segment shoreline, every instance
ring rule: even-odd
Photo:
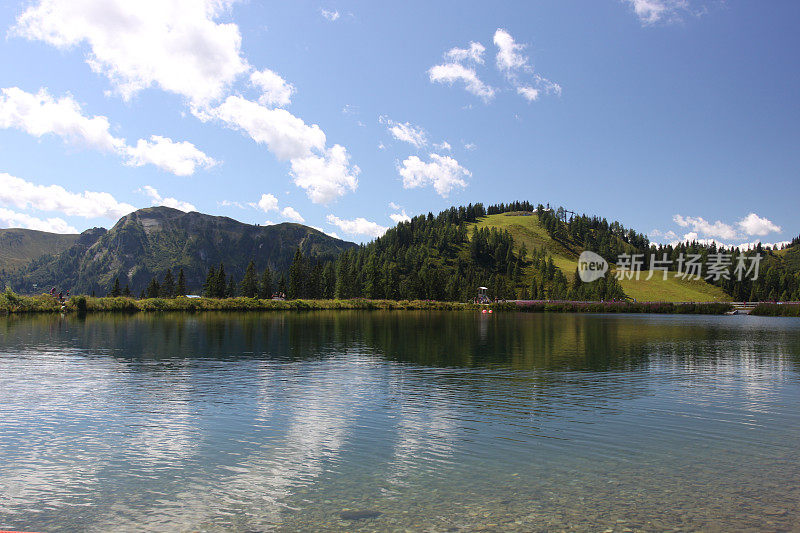
[[[552,301],[513,301],[499,302],[483,305],[472,303],[420,300],[371,300],[367,299],[329,300],[265,300],[244,297],[224,298],[189,298],[185,297],[140,299],[124,297],[96,297],[74,296],[62,304],[48,295],[20,296],[10,292],[0,293],[0,315],[40,313],[70,313],[81,314],[104,312],[137,313],[142,312],[265,311],[360,310],[478,310],[534,312],[691,314],[723,315],[733,308],[729,302],[622,302]],[[800,316],[800,306],[768,304],[761,304],[756,308],[759,314],[769,316]],[[797,312],[797,314],[781,314],[787,312]]]

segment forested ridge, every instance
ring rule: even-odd
[[[61,278],[78,282],[79,291],[146,297],[173,297],[187,292],[220,298],[239,296],[270,298],[276,295],[291,298],[329,299],[368,298],[372,299],[462,301],[474,300],[479,286],[486,286],[491,299],[613,300],[627,297],[613,274],[592,283],[581,283],[577,270],[557,266],[552,255],[554,245],[574,260],[584,250],[592,250],[606,259],[617,270],[620,256],[638,257],[643,271],[668,262],[671,276],[681,267],[681,257],[698,255],[703,274],[720,254],[727,256],[728,265],[714,278],[706,279],[736,300],[800,300],[800,236],[782,250],[757,247],[746,252],[694,242],[666,245],[650,243],[647,236],[614,221],[524,201],[486,206],[478,203],[417,216],[388,230],[384,235],[363,246],[323,239],[321,234],[289,225],[270,240],[258,241],[251,236],[267,230],[218,217],[196,214],[187,217],[166,208],[143,210],[117,224],[111,233],[99,228],[83,233],[74,245],[56,256],[44,256],[33,261],[11,281],[27,283]],[[547,243],[529,248],[501,227],[485,226],[494,216],[531,217],[546,231]],[[172,231],[172,220],[198,219],[213,224],[224,224],[228,235],[240,235],[234,240],[206,235],[215,235],[197,221]],[[737,279],[737,264],[761,254],[758,279]],[[294,249],[284,242],[288,230],[296,232]],[[158,217],[158,233],[152,231],[152,217]],[[138,250],[146,250],[148,262],[142,263]],[[202,230],[202,240],[191,231]],[[270,250],[281,250],[280,257]]]

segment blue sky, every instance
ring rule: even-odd
[[[733,2],[690,0],[621,0],[509,2],[271,2],[215,0],[37,0],[1,4],[0,22],[6,33],[0,50],[0,225],[67,232],[99,225],[109,227],[119,216],[135,208],[164,204],[261,224],[297,220],[348,240],[368,241],[404,217],[473,202],[492,203],[524,199],[616,219],[665,243],[685,238],[711,239],[730,244],[785,241],[799,234],[800,95],[800,4],[791,1]]]

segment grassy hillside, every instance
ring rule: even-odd
[[[48,254],[59,254],[75,243],[79,236],[78,234],[59,234],[27,229],[12,228],[8,229],[0,229],[0,271],[10,272],[33,260]]]
[[[577,267],[577,258],[582,250],[580,246],[568,240],[557,242],[551,237],[540,223],[537,214],[533,213],[508,213],[489,215],[480,219],[476,224],[480,228],[489,228],[494,227],[508,231],[513,237],[516,250],[524,243],[528,250],[544,248],[551,255],[556,266],[563,271],[567,279],[571,279]],[[677,279],[670,275],[667,280],[662,280],[662,272],[656,272],[651,280],[646,280],[648,273],[643,271],[639,280],[630,280],[624,279],[620,281],[625,294],[639,301],[666,301],[670,302],[687,301],[731,301],[730,297],[719,288],[702,281],[693,281]]]

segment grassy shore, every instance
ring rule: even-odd
[[[220,299],[212,298],[168,298],[137,299],[122,297],[73,297],[62,304],[49,295],[21,296],[9,291],[0,294],[0,314],[63,312],[69,313],[124,312],[132,313],[141,312],[176,311],[198,312],[203,311],[262,311],[285,310],[478,310],[487,308],[471,303],[447,302],[420,300],[371,300],[367,299],[329,300],[265,300],[241,297]],[[488,308],[499,311],[557,312],[644,313],[679,314],[722,314],[731,309],[728,303],[616,302],[535,301],[525,302],[503,302],[491,304]]]
[[[775,316],[796,317],[800,317],[800,303],[787,303],[783,304],[769,303],[759,303],[751,312],[752,315],[765,316]]]

